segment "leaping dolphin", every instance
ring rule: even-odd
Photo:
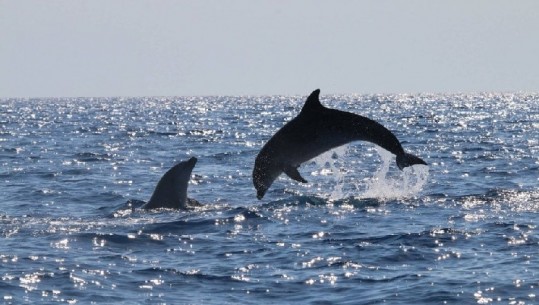
[[[319,98],[320,90],[318,89],[310,94],[298,116],[293,119],[276,132],[273,136],[263,147],[256,158],[252,175],[254,185],[257,191],[257,198],[262,199],[268,189],[276,178],[283,172],[291,178],[302,183],[308,182],[298,173],[298,167],[303,163],[329,150],[347,143],[360,140],[371,142],[387,150],[396,155],[396,162],[399,169],[418,164],[428,164],[420,158],[411,154],[405,153],[399,141],[393,133],[376,121],[353,113],[327,108],[320,103]]]
[[[162,177],[158,183],[148,203],[147,203],[141,208],[148,209],[166,208],[171,209],[186,209],[190,207],[200,205],[196,200],[187,197],[187,190],[192,171],[197,161],[197,158],[193,157],[188,160],[180,162],[167,171]]]

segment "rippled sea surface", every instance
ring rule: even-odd
[[[283,175],[275,182],[262,201],[257,200],[250,176],[256,154],[273,133],[299,113],[306,96],[134,98],[14,99],[0,100],[0,302],[7,304],[43,303],[96,304],[267,304],[271,303],[342,304],[539,304],[539,94],[490,94],[320,96],[326,106],[365,115],[382,123],[396,134],[406,150],[425,159],[430,166],[416,166],[401,173],[395,165],[394,156],[366,142],[356,142],[329,152],[299,167],[308,184],[300,184]],[[160,176],[175,163],[193,156],[199,159],[189,187],[189,196],[206,205],[191,211],[145,211],[127,208],[127,200],[148,200]]]

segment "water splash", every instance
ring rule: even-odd
[[[347,196],[349,192],[345,192],[344,188],[346,184],[345,179],[346,173],[343,169],[342,158],[339,161],[339,157],[343,157],[348,154],[349,150],[349,145],[344,145],[324,153],[320,155],[313,160],[316,165],[321,168],[320,170],[310,173],[316,175],[332,176],[335,182],[334,186],[330,193],[328,197],[329,201],[341,199]]]
[[[391,162],[394,162],[394,156],[389,152],[376,146],[376,150],[380,156],[382,161],[380,169],[375,174],[367,183],[365,192],[358,197],[363,198],[370,198],[391,199],[404,198],[414,196],[420,192],[427,181],[429,175],[428,166],[421,165],[417,165],[405,168],[402,172],[402,175],[392,176],[388,175]]]
[[[347,175],[345,160],[349,150],[349,145],[344,145],[321,155],[313,160],[316,165],[319,169],[310,173],[315,176],[321,175],[333,177],[333,185],[329,194],[325,194],[328,200],[333,201],[353,196],[359,198],[364,198],[393,199],[411,197],[417,195],[421,190],[428,180],[429,172],[427,166],[419,165],[405,168],[402,172],[397,170],[390,170],[390,165],[394,162],[395,158],[393,154],[379,147],[374,147],[381,159],[381,165],[371,178],[366,178],[360,182],[356,182],[345,179]]]

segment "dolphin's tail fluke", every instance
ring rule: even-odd
[[[400,170],[402,170],[406,167],[411,166],[417,164],[428,165],[425,161],[418,157],[414,155],[406,153],[397,156],[396,161],[397,165]]]

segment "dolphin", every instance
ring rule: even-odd
[[[405,152],[395,135],[381,124],[368,118],[352,113],[328,108],[322,105],[319,100],[320,89],[317,89],[310,94],[299,114],[275,133],[263,147],[256,158],[252,176],[258,199],[262,199],[268,189],[276,178],[283,172],[291,178],[299,182],[304,183],[308,182],[298,173],[298,167],[303,163],[329,150],[353,141],[361,140],[371,142],[387,150],[396,155],[396,162],[399,169],[418,164],[428,164],[420,158]]]
[[[197,161],[197,158],[193,157],[186,161],[179,162],[165,173],[159,181],[148,203],[145,204],[142,208],[147,210],[160,208],[177,209],[186,209],[192,206],[197,206],[201,204],[195,200],[187,197],[187,190],[192,171]]]

